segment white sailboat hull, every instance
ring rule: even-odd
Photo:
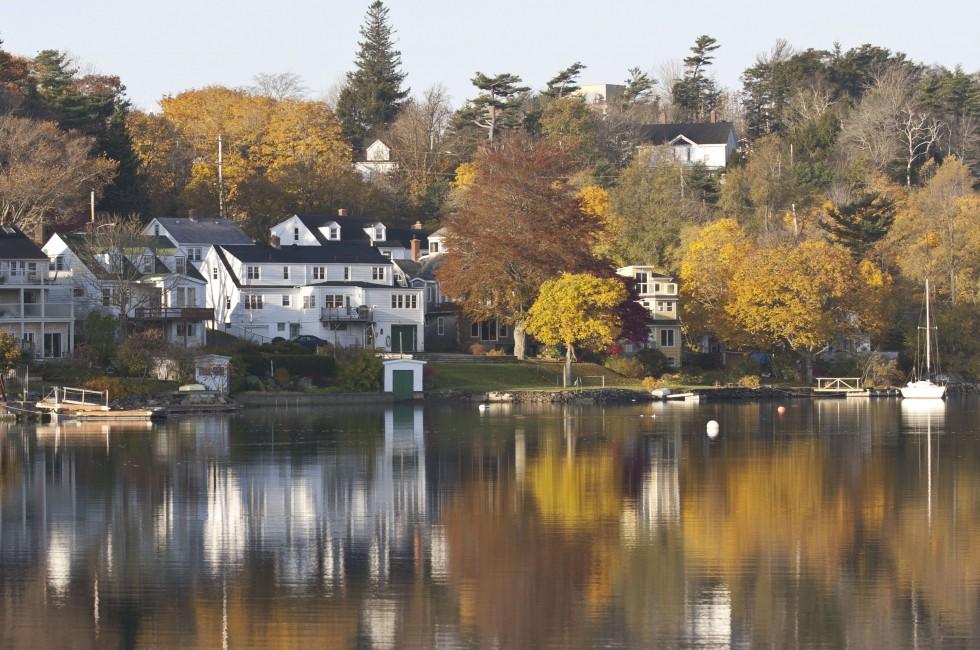
[[[925,379],[920,381],[909,382],[906,386],[901,388],[902,398],[911,399],[943,399],[946,392],[946,386],[934,384],[934,383]]]

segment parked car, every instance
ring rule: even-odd
[[[328,342],[314,335],[300,335],[290,339],[290,342],[300,345],[312,351],[316,351],[318,347],[330,345]]]

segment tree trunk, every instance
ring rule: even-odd
[[[799,352],[803,362],[804,381],[807,386],[811,385],[813,382],[813,353],[808,350],[803,350]]]
[[[572,347],[574,346],[566,344],[566,348],[565,361],[563,375],[563,384],[566,389],[572,383],[572,360],[574,352]]]
[[[514,355],[519,360],[526,360],[526,334],[525,325],[523,320],[515,323],[513,327],[514,347]]]

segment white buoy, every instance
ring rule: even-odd
[[[782,415],[786,412],[786,408],[783,406],[778,406],[777,410],[777,414]]]
[[[480,403],[478,407],[479,412],[484,412],[488,409],[488,405],[484,403]]]
[[[706,433],[709,439],[715,439],[719,435],[720,429],[719,424],[716,420],[711,420],[707,422],[706,429]]]

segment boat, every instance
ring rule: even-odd
[[[932,381],[931,367],[932,329],[930,317],[930,305],[929,282],[926,278],[925,285],[925,340],[925,364],[923,376],[919,377],[914,376],[901,390],[902,397],[906,399],[943,399],[948,388],[943,384],[938,384]],[[917,376],[919,370],[918,363],[915,372]]]

